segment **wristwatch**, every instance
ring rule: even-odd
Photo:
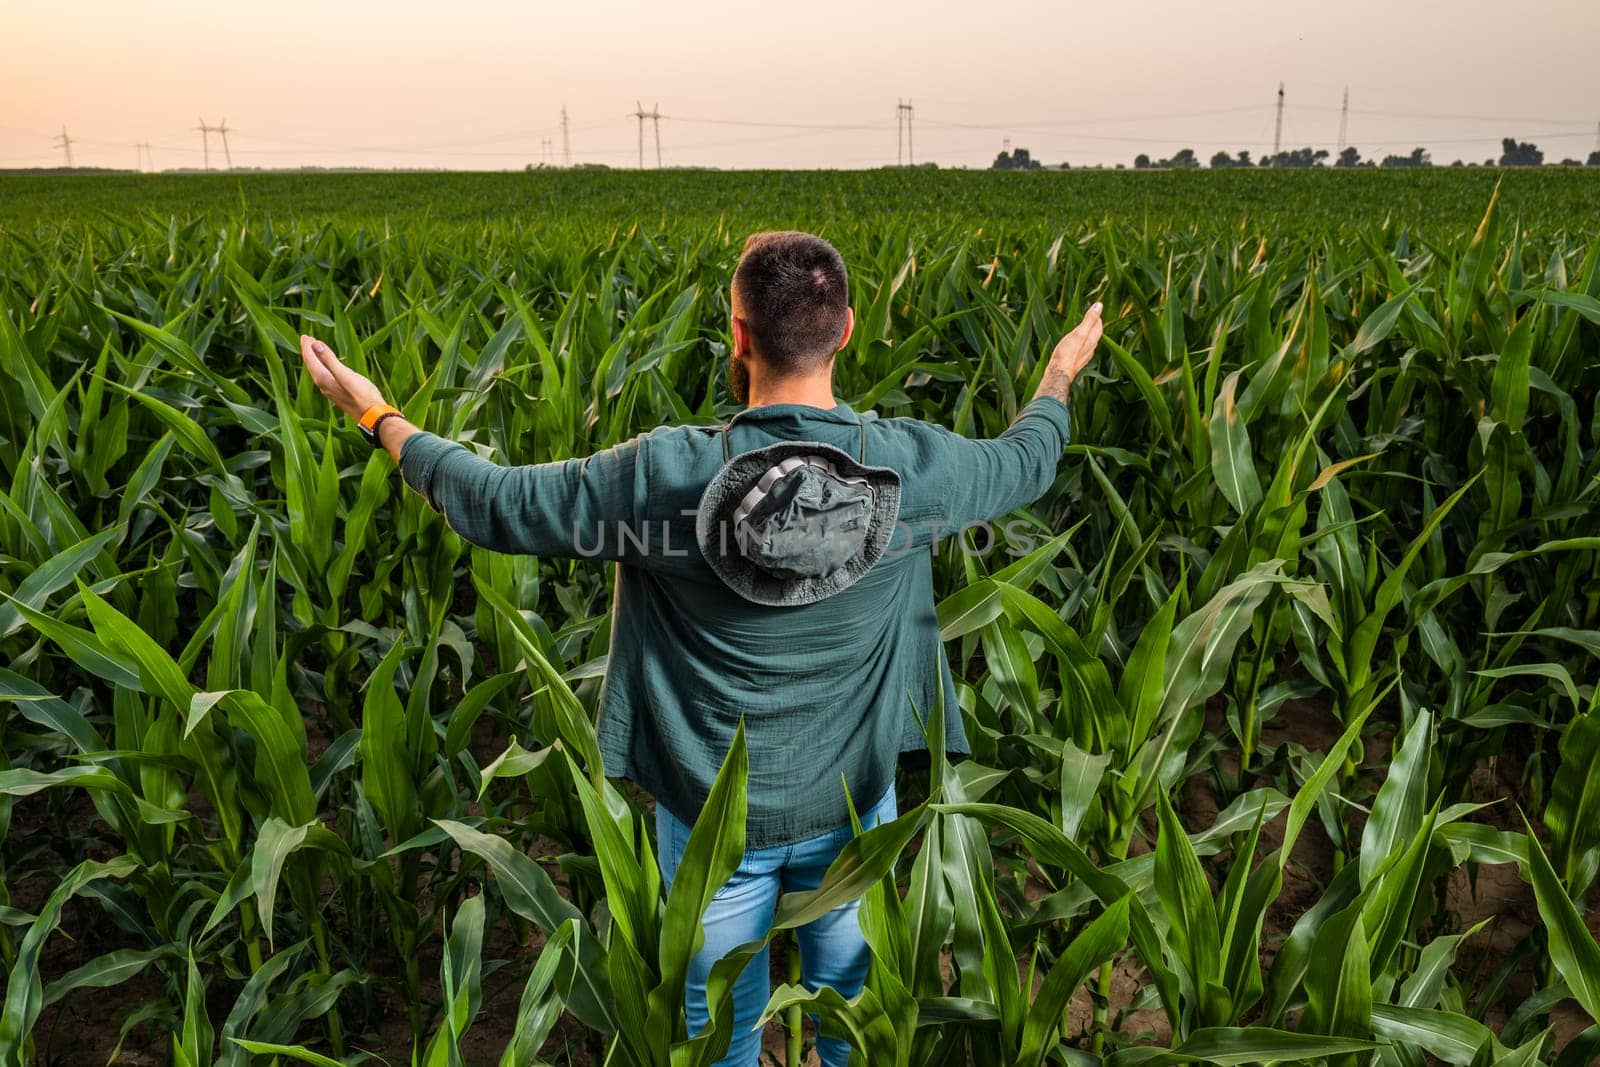
[[[358,421],[358,426],[362,434],[374,448],[380,447],[378,428],[384,420],[393,417],[399,417],[403,414],[396,408],[390,405],[381,403],[372,405],[361,416]]]

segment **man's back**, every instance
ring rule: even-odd
[[[751,789],[746,837],[751,848],[790,841],[848,821],[844,784],[857,806],[878,797],[891,781],[897,755],[925,744],[917,717],[953,682],[937,636],[928,545],[967,524],[999,517],[1037,498],[1050,484],[1070,430],[1065,405],[1046,397],[1033,402],[1001,438],[975,442],[923,421],[794,404],[774,404],[746,410],[725,430],[733,456],[783,440],[827,444],[900,475],[901,493],[897,530],[885,556],[857,583],[817,603],[791,607],[759,605],[733,592],[709,566],[695,538],[695,515],[704,489],[725,461],[721,427],[664,427],[587,459],[522,468],[497,467],[431,434],[413,437],[400,458],[403,474],[471,542],[503,550],[611,559],[619,562],[610,654],[598,729],[607,773],[636,781],[686,823],[696,817],[742,715],[747,724]],[[946,744],[953,753],[969,751],[958,715],[946,718]]]

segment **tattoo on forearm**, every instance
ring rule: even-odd
[[[1064,404],[1068,402],[1072,378],[1057,360],[1052,359],[1039,383],[1034,397],[1053,397]]]

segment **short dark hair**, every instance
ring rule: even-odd
[[[733,278],[733,288],[758,356],[780,374],[806,373],[824,364],[837,351],[845,331],[849,310],[847,273],[842,257],[830,243],[806,232],[772,231],[753,234],[747,239]]]

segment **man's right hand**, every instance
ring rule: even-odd
[[[359,419],[369,408],[384,403],[384,398],[371,380],[344,364],[327,344],[303,334],[300,339],[303,360],[315,386],[339,409],[351,417]],[[401,448],[408,437],[417,432],[417,428],[401,416],[382,419],[377,429],[378,443],[398,462]]]
[[[1080,323],[1056,345],[1037,391],[1036,396],[1053,396],[1066,404],[1072,383],[1094,356],[1097,343],[1104,332],[1101,318],[1102,304],[1096,301],[1088,310]]]
[[[307,335],[301,335],[300,340],[303,360],[315,386],[339,409],[354,418],[358,418],[370,407],[383,403],[384,399],[374,383],[342,362],[328,345]]]

